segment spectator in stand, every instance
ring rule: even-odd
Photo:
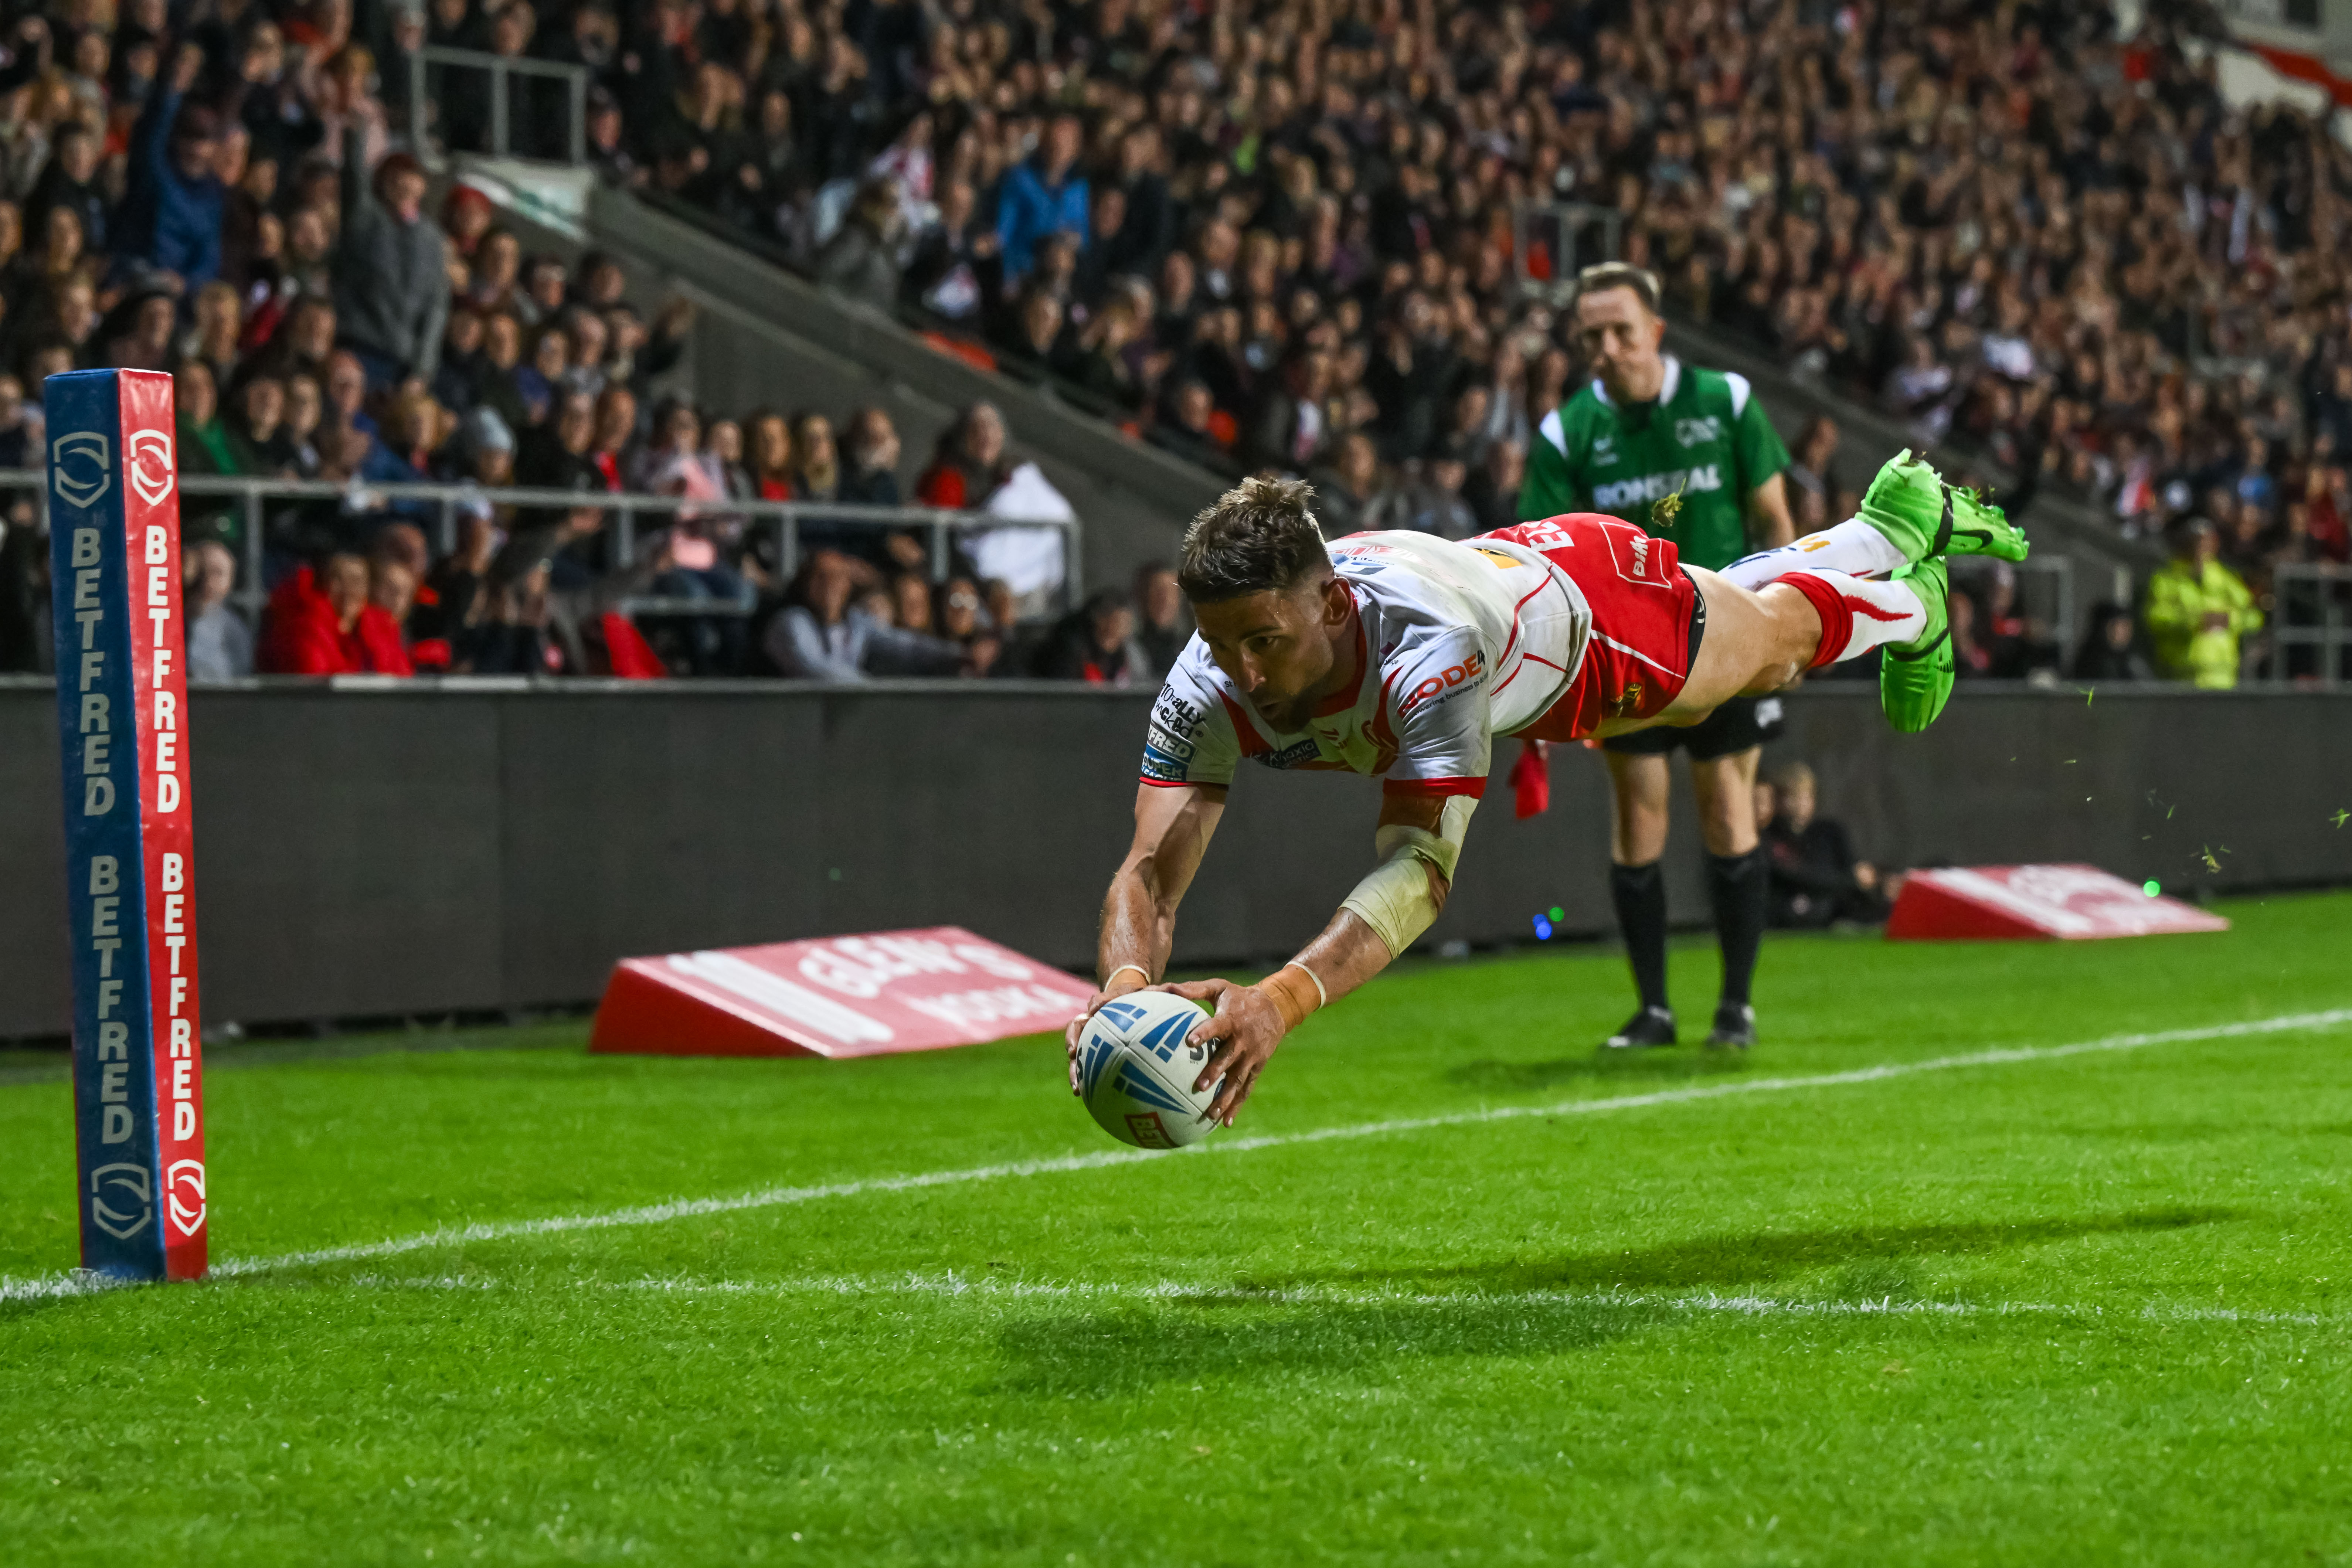
[[[917,483],[917,498],[920,504],[951,510],[980,510],[1010,477],[1011,469],[1005,459],[1006,432],[1003,418],[993,405],[983,402],[971,405],[941,434],[931,462]]]
[[[2128,607],[2104,603],[2093,609],[2090,626],[2077,653],[2071,672],[2074,679],[2084,681],[2144,681],[2157,679],[2153,668],[2137,647],[2137,626]]]
[[[789,421],[781,413],[764,409],[754,412],[747,420],[746,428],[750,456],[749,469],[758,498],[769,500],[794,500],[793,447]]]
[[[1769,924],[1778,929],[1823,929],[1839,922],[1875,924],[1885,921],[1889,908],[1875,866],[1854,858],[1846,832],[1838,822],[1816,816],[1817,787],[1812,771],[1801,763],[1790,763],[1773,771],[1772,814],[1759,831],[1769,872]]]
[[[294,675],[371,673],[406,677],[413,674],[399,627],[370,598],[371,576],[368,560],[356,552],[336,552],[313,567],[306,566],[290,574],[271,596],[261,664],[267,673]]]
[[[1220,473],[1236,473],[1229,454],[1237,432],[1232,417],[1218,409],[1209,385],[1196,377],[1179,382],[1164,398],[1160,418],[1148,434],[1152,443]]]
[[[852,605],[858,576],[850,560],[836,551],[820,550],[810,555],[785,608],[771,623],[764,646],[779,671],[789,678],[855,682],[886,675],[951,675],[974,669],[964,647],[954,640],[920,632],[900,630],[867,610]]]
[[[1371,437],[1353,432],[1339,441],[1336,463],[1318,476],[1314,507],[1327,537],[1336,538],[1348,534],[1391,526],[1382,501],[1383,494],[1378,449]]]
[[[935,590],[933,623],[937,634],[958,645],[963,651],[967,665],[975,675],[987,675],[996,668],[1002,642],[991,627],[978,585],[969,576],[954,576]]]
[[[0,374],[0,468],[23,468],[36,466],[42,461],[44,430],[35,411],[26,403],[22,384],[15,375]]]
[[[2242,579],[2218,560],[2221,536],[2211,523],[2202,518],[2190,518],[2173,530],[2173,557],[2148,582],[2144,616],[2158,670],[2164,679],[2189,682],[2210,690],[2234,689],[2240,679],[2240,638],[2260,628],[2263,619]]]
[[[1293,352],[1283,363],[1280,379],[1254,414],[1244,449],[1244,460],[1254,468],[1273,469],[1286,474],[1304,474],[1323,448],[1326,437],[1326,401],[1331,370],[1328,354],[1304,347]]]
[[[710,611],[682,616],[680,627],[693,674],[719,674],[740,669],[744,645],[743,618],[754,605],[754,592],[726,557],[740,552],[740,518],[730,519],[715,508],[696,507],[680,510],[654,548],[652,590],[662,596],[711,605]],[[699,417],[690,404],[676,399],[656,415],[656,438],[641,458],[639,489],[702,501],[723,501],[728,494],[719,460],[701,447]]]
[[[184,101],[206,60],[202,47],[184,42],[175,53],[168,80],[151,92],[131,135],[129,185],[122,206],[126,256],[190,289],[209,281],[219,272],[226,191],[215,171],[220,132],[217,118],[210,109]]]
[[[397,153],[385,157],[368,178],[357,129],[347,132],[342,144],[341,227],[334,300],[344,342],[361,356],[371,386],[385,385],[413,375],[431,380],[436,372],[451,297],[443,232],[423,211],[429,183],[414,155]]]
[[[369,562],[369,604],[383,614],[399,634],[404,653],[411,651],[407,622],[414,608],[421,584],[412,566],[396,557],[381,552],[372,552]]]
[[[191,681],[229,681],[252,675],[255,655],[253,634],[242,616],[227,603],[237,575],[236,560],[226,545],[216,539],[202,538],[192,541],[184,553],[184,605],[187,672]]]
[[[228,428],[219,416],[217,394],[212,372],[203,360],[183,360],[174,374],[174,406],[177,426],[177,458],[182,470],[189,473],[231,475],[242,472]]]
[[[1150,562],[1137,571],[1132,598],[1136,610],[1134,642],[1143,655],[1143,668],[1150,679],[1164,678],[1189,641],[1194,630],[1189,605],[1182,595],[1174,569],[1164,562]]]
[[[1841,436],[1836,423],[1826,415],[1816,415],[1804,425],[1791,451],[1790,465],[1783,470],[1796,534],[1801,536],[1825,530],[1850,514],[1834,510],[1839,489],[1834,459]]]
[[[1045,679],[1124,687],[1146,684],[1157,679],[1149,656],[1136,640],[1137,617],[1124,593],[1105,589],[1090,596],[1081,607],[1056,625],[1039,660],[1037,674]]]
[[[898,257],[902,243],[904,218],[898,193],[888,181],[877,179],[866,183],[842,227],[818,251],[814,265],[815,277],[827,287],[880,310],[888,310],[898,296],[899,281]]]
[[[818,412],[803,411],[794,416],[791,431],[794,500],[825,502],[837,500],[842,477],[831,419]]]
[[[845,426],[845,444],[847,465],[840,481],[837,500],[877,507],[898,507],[901,498],[897,471],[902,450],[899,436],[886,409],[871,405],[854,411]]]
[[[1018,280],[1030,270],[1038,241],[1049,234],[1078,236],[1082,246],[1088,232],[1089,183],[1077,165],[1085,137],[1084,124],[1076,113],[1065,110],[1052,116],[1037,152],[1008,173],[999,201],[997,233],[1006,276]]]
[[[1404,514],[1399,519],[1399,526],[1458,541],[1482,531],[1482,521],[1462,494],[1467,475],[1462,458],[1441,455],[1423,464],[1421,482],[1408,491]]]

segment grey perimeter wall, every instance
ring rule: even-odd
[[[959,923],[1058,964],[1088,966],[1098,898],[1126,844],[1147,695],[1007,685],[824,689],[755,683],[630,689],[337,690],[293,683],[196,691],[192,701],[199,934],[205,1018],[257,1022],[512,1007],[593,1000],[620,956],[923,924]],[[1886,731],[1871,689],[1827,683],[1791,700],[1791,732],[1767,758],[1808,760],[1863,853],[1888,865],[2075,859],[2168,885],[2239,889],[2352,881],[2352,830],[2330,820],[2352,802],[2352,695],[1971,690],[1923,738]],[[1376,791],[1366,780],[1245,771],[1180,925],[1179,958],[1195,963],[1287,953],[1319,926],[1366,866]],[[65,1033],[68,1009],[55,701],[46,682],[0,681],[0,1038]],[[1500,778],[1475,823],[1457,892],[1429,942],[1526,940],[1535,910],[1562,905],[1569,932],[1605,931],[1606,787],[1596,756],[1556,747],[1551,812],[1519,823]],[[1680,920],[1704,915],[1685,795],[1671,895]]]

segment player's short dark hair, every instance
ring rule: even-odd
[[[1286,592],[1329,565],[1323,535],[1308,507],[1313,487],[1297,479],[1249,478],[1196,516],[1185,533],[1178,573],[1180,586],[1194,605],[1221,602],[1265,591]]]
[[[1589,267],[1580,270],[1577,279],[1576,303],[1588,295],[1620,288],[1631,289],[1652,315],[1661,314],[1662,289],[1657,276],[1646,269],[1623,262],[1612,261]]]

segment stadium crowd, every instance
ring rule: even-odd
[[[347,487],[336,499],[270,506],[263,521],[261,584],[239,583],[244,511],[189,497],[184,504],[195,674],[494,672],[1047,674],[1114,681],[1150,680],[1180,616],[1155,574],[1049,627],[1023,626],[1045,602],[1037,584],[981,575],[966,532],[935,580],[931,551],[911,535],[819,515],[803,524],[800,571],[784,573],[777,534],[723,507],[729,499],[982,509],[1014,475],[1001,420],[985,405],[966,412],[903,498],[899,437],[886,410],[713,413],[658,383],[679,359],[692,312],[679,302],[641,315],[613,258],[528,255],[480,192],[460,183],[430,212],[424,165],[394,143],[380,68],[338,0],[310,8],[201,5],[172,31],[164,5],[0,23],[9,51],[0,87],[0,468],[38,466],[44,451],[43,377],[65,370],[123,365],[173,374],[182,472],[328,480]],[[457,503],[455,547],[435,552],[435,509],[372,488],[417,479],[600,493],[646,492],[713,502],[647,523],[632,562],[615,559],[614,514],[593,507],[524,513],[476,494]],[[50,667],[46,548],[31,495],[15,492],[0,527],[0,669]],[[665,607],[629,624],[609,607],[631,597]],[[268,604],[252,621],[234,601],[258,585]]]
[[[1624,256],[1663,274],[1675,312],[1762,346],[1782,363],[1906,416],[1924,442],[1956,441],[2018,473],[2021,501],[2044,481],[2099,501],[2126,535],[2157,535],[2193,514],[2215,526],[2222,566],[2263,599],[2275,564],[2352,558],[2352,326],[2344,309],[2352,157],[2320,121],[2283,107],[2236,114],[2179,40],[2212,22],[2175,6],[2125,42],[2105,4],[1612,3],[1452,6],[1380,0],[1271,5],[1110,0],[1063,6],[863,0],[837,11],[785,4],[674,8],[663,60],[623,46],[596,142],[609,175],[705,207],[847,290],[963,325],[1013,371],[1058,376],[1153,438],[1210,462],[1313,474],[1341,520],[1464,532],[1509,520],[1530,430],[1580,377],[1576,346],[1549,310],[1519,293],[1515,205],[1543,201],[1609,206],[1622,216]],[[1800,464],[1800,527],[1844,516],[1858,474]],[[2189,674],[2160,628],[2149,628],[2168,674]]]
[[[656,393],[687,325],[678,309],[640,315],[617,265],[530,257],[464,185],[432,215],[405,120],[412,45],[430,42],[586,68],[588,152],[605,177],[697,207],[848,291],[977,336],[1010,373],[1054,377],[1149,438],[1217,467],[1308,473],[1328,524],[1469,533],[1510,521],[1532,431],[1582,374],[1565,323],[1518,287],[1517,204],[1573,201],[1622,214],[1624,255],[1662,273],[1675,313],[1738,335],[2021,473],[2098,497],[2127,532],[2183,523],[2198,633],[2250,630],[2277,563],[2352,556],[2352,355],[2341,256],[2352,160],[2318,122],[2283,108],[2235,114],[2179,45],[2177,11],[2123,43],[2103,4],[1624,1],[1439,7],[1433,0],[1097,0],[1062,5],[1000,0],[436,0],[422,8],[374,0],[77,0],[0,25],[0,461],[38,435],[37,378],[67,364],[146,364],[179,376],[188,465],[372,482],[412,476],[852,500],[897,490],[898,451],[886,414],[721,416]],[[435,560],[401,523],[324,504],[270,518],[271,594],[320,626],[335,546],[380,561],[370,588],[446,668],[604,667],[591,618],[549,612],[615,566],[600,512],[519,521],[477,508],[457,549]],[[816,668],[811,623],[877,669],[946,658],[839,626],[912,632],[911,549],[853,538],[793,582],[724,516],[667,530],[634,567],[653,596],[709,607],[651,629],[670,668]],[[1971,584],[1968,668],[2019,674],[2059,662],[2012,615],[2013,584]],[[1860,479],[1824,421],[1796,444],[1791,500],[1801,530],[1849,514]],[[971,458],[964,420],[919,488],[921,500],[976,506],[995,461]],[[436,67],[431,137],[478,146],[484,97]],[[2153,620],[2117,652],[2202,679],[2219,666]],[[308,656],[262,627],[260,664],[373,658],[345,615]],[[557,153],[567,110],[528,82],[515,129],[525,152]],[[1135,606],[1105,601],[1055,631],[1055,642],[1104,641]],[[929,584],[940,623],[990,584],[970,575]],[[0,571],[0,664],[28,575]],[[1021,597],[997,590],[978,621],[1001,649]],[[801,614],[760,629],[719,609],[789,600]],[[1002,668],[987,647],[965,647],[957,668]]]

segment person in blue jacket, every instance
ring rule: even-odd
[[[189,295],[219,274],[226,191],[215,171],[219,147],[219,123],[214,111],[201,105],[182,105],[205,60],[202,47],[191,43],[180,46],[168,79],[153,90],[131,136],[129,185],[122,210],[123,252],[182,279]]]
[[[1076,114],[1065,111],[1055,116],[1038,150],[1006,175],[999,198],[998,230],[1005,276],[1016,279],[1031,269],[1034,244],[1050,234],[1066,231],[1076,237],[1082,248],[1089,239],[1089,184],[1076,166],[1083,142],[1083,124]]]

